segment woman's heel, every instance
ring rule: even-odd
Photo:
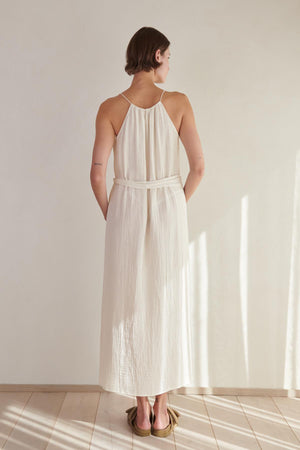
[[[153,428],[153,424],[155,421],[155,414],[153,417],[153,422],[151,426],[151,434],[157,437],[166,437],[170,435],[170,434],[178,424],[178,418],[180,415],[178,411],[170,407],[167,407],[167,411],[169,416],[169,424],[163,429],[155,429]]]

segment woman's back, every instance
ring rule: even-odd
[[[159,101],[147,108],[143,108],[133,103],[122,92],[121,95],[128,101],[129,106],[115,141],[114,150],[114,168],[116,177],[120,178],[140,180],[152,180],[179,174],[180,170],[179,165],[179,158],[180,138],[174,124],[168,114],[162,101],[165,90],[162,90]]]

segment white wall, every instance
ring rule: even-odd
[[[43,2],[28,0],[1,4],[1,179],[1,354],[0,383],[44,383],[97,384],[105,222],[90,185],[89,175],[97,110],[101,102],[127,88],[132,80],[124,71],[126,47],[133,33],[143,26],[152,26],[164,32],[171,42],[170,72],[163,88],[187,93],[193,106],[206,162],[206,173],[197,191],[188,203],[194,318],[193,322],[195,370],[192,386],[283,388],[300,389],[300,250],[300,171],[299,104],[300,97],[299,24],[300,4],[298,0],[258,0],[119,2],[112,4],[100,1],[63,1]],[[185,181],[188,165],[182,148],[182,174]],[[113,174],[112,152],[107,180],[110,191]]]

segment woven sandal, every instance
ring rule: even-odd
[[[136,422],[137,410],[137,406],[133,406],[135,407],[128,408],[125,413],[128,413],[127,417],[127,421],[131,428],[133,432],[139,436],[149,436],[151,433],[151,427],[148,429],[142,429],[137,426]],[[150,422],[152,425],[152,410],[151,408],[150,415]]]
[[[153,421],[151,427],[151,434],[158,437],[167,437],[174,429],[178,424],[178,418],[180,415],[178,411],[173,408],[169,407],[167,407],[167,411],[169,415],[170,421],[168,425],[168,426],[163,429],[155,429],[153,428],[153,424],[155,420],[155,414],[153,417]]]

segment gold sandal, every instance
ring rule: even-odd
[[[153,421],[151,427],[151,434],[158,437],[167,437],[174,429],[178,424],[178,418],[180,415],[178,411],[173,408],[169,407],[167,407],[167,411],[169,415],[170,421],[168,425],[168,426],[163,429],[155,429],[153,428],[153,424],[155,421],[155,414],[153,417]]]
[[[151,433],[151,427],[148,429],[142,429],[137,426],[136,422],[137,410],[137,406],[133,406],[133,407],[127,409],[125,413],[128,413],[127,417],[127,421],[131,428],[134,433],[140,436],[149,436]],[[150,422],[152,425],[152,408],[150,411]]]

